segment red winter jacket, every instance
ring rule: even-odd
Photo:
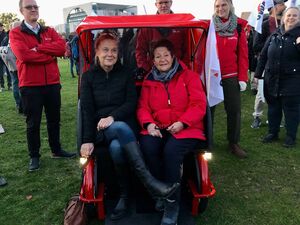
[[[178,69],[174,77],[166,85],[162,82],[154,80],[151,72],[144,80],[137,110],[137,116],[142,129],[141,134],[149,134],[145,128],[146,124],[151,123],[155,123],[161,130],[166,128],[175,122],[180,121],[188,126],[173,136],[176,138],[193,138],[205,140],[203,119],[206,111],[206,98],[199,75],[190,70],[188,70],[184,64],[181,64]]]
[[[11,30],[9,34],[10,41],[10,45],[17,59],[16,63],[18,72],[19,82],[19,87],[30,86],[42,86],[56,84],[60,83],[60,75],[58,67],[56,58],[64,55],[66,45],[64,40],[60,36],[53,28],[40,26],[40,30],[38,36],[28,28],[23,21],[21,25]],[[36,51],[30,50],[36,47]]]
[[[137,36],[136,51],[136,59],[138,68],[142,68],[146,71],[150,71],[153,64],[152,59],[150,55],[152,44],[156,41],[165,38],[169,40],[173,43],[175,51],[175,56],[181,60],[185,63],[189,62],[188,58],[186,41],[187,37],[187,29],[171,28],[141,28],[138,32]]]
[[[226,37],[218,36],[220,35],[216,32],[217,45],[222,77],[222,79],[233,77],[238,77],[238,80],[247,82],[248,78],[248,48],[246,36],[244,29],[245,29],[246,24],[245,20],[238,18],[238,22],[242,29],[239,35],[236,29],[234,36]]]

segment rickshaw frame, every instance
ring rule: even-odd
[[[92,31],[96,30],[130,28],[155,28],[159,27],[174,28],[184,28],[189,29],[188,42],[188,47],[187,51],[190,56],[190,61],[189,68],[200,74],[204,74],[205,45],[209,26],[209,21],[196,19],[192,14],[168,14],[166,15],[144,15],[122,16],[87,16],[78,26],[76,30],[79,37],[80,67],[79,83],[78,87],[80,87],[80,80],[81,76],[90,66],[93,61],[93,39]],[[216,191],[209,177],[208,163],[204,156],[204,151],[211,151],[212,147],[212,134],[211,121],[209,107],[207,107],[206,119],[208,124],[210,137],[207,141],[205,148],[198,149],[194,155],[194,159],[196,167],[196,181],[189,179],[187,183],[192,195],[192,208],[191,212],[193,216],[204,211],[206,207],[208,198],[214,196]],[[98,218],[102,220],[105,218],[104,201],[105,184],[101,183],[95,186],[94,173],[95,160],[90,159],[87,163],[83,170],[83,181],[80,193],[80,200],[87,203],[96,203]],[[78,89],[78,112],[80,112],[80,93]],[[78,118],[79,131],[81,129],[81,118],[79,113]],[[81,132],[78,135],[78,149],[80,148],[81,142],[80,138]],[[201,208],[201,199],[204,203]]]

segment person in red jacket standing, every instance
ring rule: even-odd
[[[238,144],[240,137],[241,115],[241,102],[240,91],[244,91],[246,90],[248,75],[247,73],[248,69],[248,51],[246,35],[244,29],[247,23],[247,22],[237,17],[234,13],[234,9],[231,0],[215,0],[214,5],[214,12],[213,19],[215,26],[218,52],[220,63],[222,78],[222,83],[224,95],[224,100],[225,110],[227,114],[227,138],[229,142],[229,150],[235,155],[240,158],[244,158],[248,155]]]
[[[145,160],[152,174],[157,178],[169,183],[179,183],[181,178],[181,168],[185,154],[194,149],[201,140],[205,140],[203,119],[206,111],[206,97],[198,74],[190,70],[181,62],[175,57],[174,48],[172,42],[166,39],[155,42],[152,53],[154,66],[145,79],[143,83],[137,111],[137,117],[142,128],[140,142],[142,151],[145,157]],[[164,213],[161,225],[173,225],[177,224],[179,205],[180,189],[176,193],[164,201]],[[162,201],[158,201],[156,205],[156,209],[163,209]]]
[[[60,91],[61,87],[60,82],[60,75],[56,57],[64,56],[66,43],[54,29],[49,27],[44,27],[37,22],[39,17],[39,7],[35,0],[19,0],[19,6],[20,12],[25,17],[20,26],[12,29],[9,35],[11,47],[17,59],[16,63],[18,72],[19,84],[25,115],[26,113],[27,133],[27,140],[30,158],[29,171],[34,171],[39,169],[40,130],[40,126],[43,108],[44,108],[47,122],[48,138],[49,143],[52,153],[52,158],[67,158],[74,157],[76,153],[68,153],[61,148],[60,139],[60,114],[61,100]]]

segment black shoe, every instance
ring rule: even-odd
[[[117,204],[117,205],[110,216],[110,219],[113,221],[119,220],[120,219],[126,216],[126,215],[128,211],[128,199],[126,198],[120,198]]]
[[[52,158],[74,158],[76,155],[76,153],[70,153],[65,151],[61,149],[61,150],[57,152],[53,152],[52,154]]]
[[[29,168],[29,172],[33,172],[34,171],[39,170],[39,165],[40,167],[39,163],[39,159],[38,157],[34,157],[30,159]]]
[[[7,185],[7,181],[4,179],[6,178],[0,177],[0,186],[4,186]]]
[[[155,204],[155,210],[159,212],[165,211],[164,210],[164,200],[162,199],[158,199]]]
[[[258,129],[261,125],[261,119],[259,117],[255,117],[255,118],[251,125],[251,128],[256,129]]]
[[[283,145],[283,147],[287,148],[291,148],[295,147],[295,139],[294,141],[291,137],[287,136]]]
[[[278,140],[278,135],[276,134],[268,133],[262,140],[263,143],[271,143],[277,140]]]

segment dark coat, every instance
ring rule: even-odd
[[[135,116],[137,97],[135,85],[132,74],[118,62],[109,73],[105,72],[100,66],[95,66],[93,67],[82,75],[80,93],[80,97],[83,120],[83,143],[94,143],[95,141],[96,130],[97,124],[101,118],[112,116],[115,121],[124,121],[134,130],[136,129]]]
[[[284,33],[279,29],[269,37],[261,53],[261,54],[256,71],[255,77],[260,78],[262,77],[263,70],[265,69],[264,82],[265,82],[264,91],[267,96],[275,97],[282,96],[291,96],[300,95],[300,44],[296,44],[296,40],[300,35],[300,26],[298,26]]]

